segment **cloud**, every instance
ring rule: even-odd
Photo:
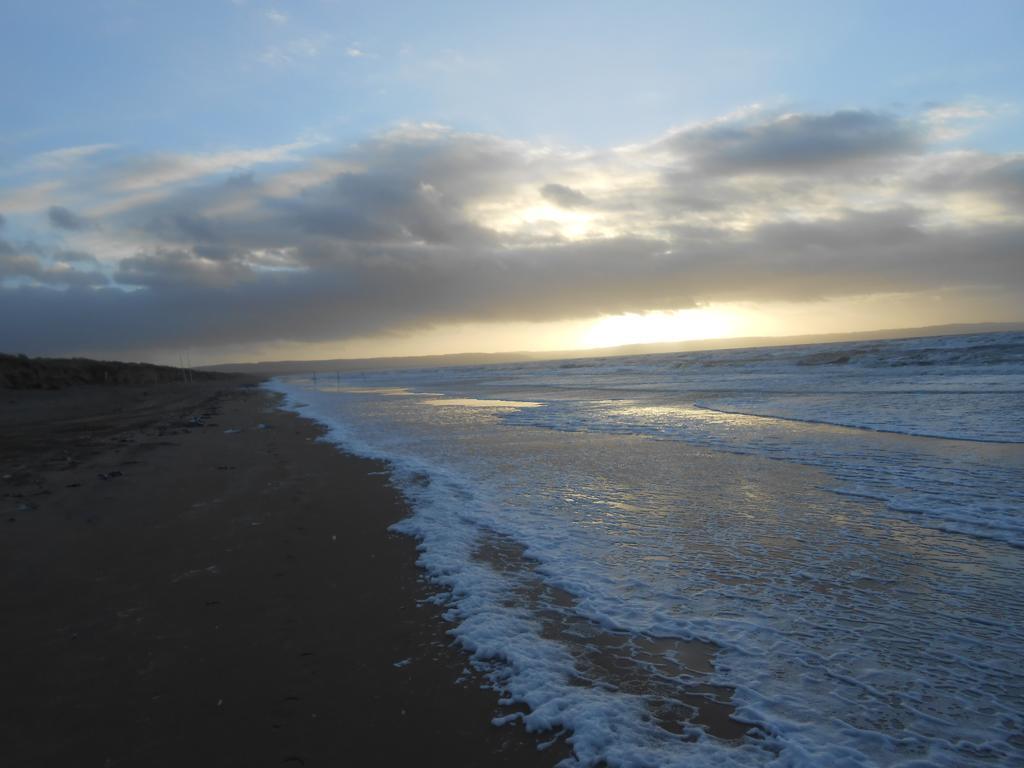
[[[160,249],[153,253],[126,258],[120,262],[115,278],[117,282],[129,285],[146,286],[152,289],[183,287],[198,288],[231,287],[252,278],[252,273],[245,264],[225,253],[211,258],[211,252],[198,247],[190,251]]]
[[[74,231],[78,231],[86,229],[90,226],[89,222],[75,214],[67,208],[59,206],[51,206],[47,213],[50,224],[55,228]]]
[[[540,190],[542,196],[547,200],[559,206],[566,208],[584,207],[592,204],[592,202],[586,195],[579,191],[564,185],[553,183],[547,183]]]
[[[265,17],[270,21],[276,24],[286,24],[288,21],[288,16],[284,13],[275,9],[271,9],[266,12]]]
[[[115,145],[107,143],[97,143],[99,144],[83,145],[56,149],[34,155],[29,160],[29,164],[38,169],[63,171],[84,160],[114,148]]]
[[[99,265],[98,259],[92,254],[83,251],[67,250],[62,250],[54,253],[54,260],[66,264],[84,264]]]
[[[982,121],[990,120],[997,112],[1003,111],[1003,107],[993,108],[970,102],[933,105],[922,114],[922,122],[928,131],[929,139],[938,142],[946,142],[964,138],[972,133]]]
[[[1001,198],[1014,203],[1020,212],[1024,212],[1024,157],[1018,157],[998,163],[975,177],[974,182],[978,188],[994,193]]]
[[[90,268],[99,265],[95,258],[85,253],[64,251],[57,254],[47,255],[45,250],[34,243],[13,244],[0,238],[0,297],[7,299],[14,289],[4,286],[13,281],[30,290],[32,286],[48,286],[66,289],[75,289],[106,284],[110,281],[100,272]],[[6,332],[4,348],[14,348],[18,341],[14,336],[23,335],[32,329],[24,324],[35,314],[16,314],[0,308],[0,313],[10,325]],[[72,264],[87,264],[89,269],[77,269]],[[75,292],[67,293],[61,290],[60,295],[72,296]]]
[[[269,46],[258,57],[260,62],[273,67],[284,67],[294,65],[301,61],[318,57],[330,40],[330,35],[297,37],[282,44]]]
[[[211,153],[156,153],[126,160],[110,167],[102,181],[114,190],[132,192],[174,185],[222,173],[238,172],[258,165],[290,162],[298,158],[301,152],[314,145],[312,141],[298,141],[285,144],[253,149],[234,149]]]
[[[1006,214],[1019,216],[1024,215],[1024,155],[993,156],[976,153],[957,153],[944,166],[932,167],[915,183],[917,191],[924,192],[950,194],[969,194],[983,197],[997,204]]]
[[[42,210],[48,207],[56,196],[65,185],[63,181],[51,180],[45,180],[10,189],[6,191],[0,190],[0,208],[7,214],[17,214],[30,213]]]
[[[426,125],[404,125],[356,145],[311,156],[284,149],[253,150],[246,160],[288,156],[290,168],[223,176],[240,156],[224,153],[183,158],[142,159],[110,167],[101,191],[130,201],[102,217],[102,229],[92,235],[132,249],[110,267],[111,283],[84,257],[19,250],[6,243],[7,276],[21,275],[0,293],[0,345],[57,353],[104,348],[114,353],[159,348],[344,340],[450,323],[581,318],[631,311],[683,308],[716,301],[805,301],[899,291],[972,290],[1024,293],[1024,232],[1020,156],[940,152],[928,143],[927,121],[860,110],[819,115],[744,115],[682,129],[656,141],[608,151],[573,151]],[[980,218],[957,200],[964,191],[987,197],[1001,215]],[[138,189],[159,190],[162,195],[139,200]]]
[[[698,236],[669,243],[636,239],[620,239],[480,255],[453,249],[440,250],[353,248],[314,268],[261,272],[235,258],[219,261],[199,258],[194,252],[161,252],[123,264],[119,280],[131,279],[148,287],[134,292],[77,290],[56,294],[41,287],[8,292],[0,317],[32,316],[35,342],[59,342],[65,350],[104,343],[124,349],[268,342],[272,339],[330,340],[448,322],[560,319],[594,314],[689,307],[706,300],[812,300],[839,295],[918,290],[962,284],[1020,284],[1024,276],[1018,256],[1024,246],[1024,231],[1021,227],[924,233],[907,220],[853,216],[829,224],[773,225],[742,239],[714,242]],[[5,347],[17,341],[0,328],[0,341]],[[986,253],[971,266],[964,255]]]
[[[870,162],[920,152],[924,144],[921,126],[891,115],[863,110],[841,110],[827,115],[789,114],[766,121],[728,121],[682,130],[664,140],[667,147],[685,156],[698,171],[716,174],[754,174],[759,173],[798,174],[839,167],[858,167]]]

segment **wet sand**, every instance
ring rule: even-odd
[[[564,746],[538,752],[536,738],[515,727],[494,728],[490,718],[509,713],[477,675],[464,676],[467,658],[452,642],[415,561],[415,543],[386,529],[408,512],[400,496],[388,485],[384,465],[343,454],[316,439],[322,432],[313,423],[275,408],[275,397],[249,384],[204,383],[150,387],[74,387],[54,392],[0,390],[0,681],[0,764],[7,766],[303,766],[376,765],[550,766],[566,755]]]

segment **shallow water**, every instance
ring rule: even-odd
[[[415,512],[400,528],[422,539],[422,562],[448,593],[454,632],[512,703],[528,704],[528,727],[565,730],[581,762],[617,765],[1011,765],[1024,761],[1024,514],[1023,339],[1018,333],[986,336],[658,356],[356,375],[319,390],[300,376],[274,383],[308,414],[332,426],[330,437],[352,451],[390,459]]]

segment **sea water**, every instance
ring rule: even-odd
[[[501,692],[511,718],[572,744],[575,762],[619,766],[955,766],[1024,765],[1024,333],[994,334],[367,373],[280,378],[271,384],[296,408],[330,427],[328,438],[351,452],[387,459],[414,512],[396,528],[420,539],[421,562],[447,602],[453,634]]]

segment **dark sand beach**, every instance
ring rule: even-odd
[[[559,746],[539,753],[536,738],[513,727],[494,728],[490,718],[508,712],[477,675],[464,676],[467,658],[452,642],[415,561],[415,542],[386,529],[407,512],[400,495],[388,485],[384,465],[348,456],[317,440],[321,430],[310,422],[275,408],[275,396],[241,380],[137,387],[74,386],[56,391],[0,391],[0,561],[2,569],[0,764],[7,766],[110,766],[551,765],[567,754]]]

